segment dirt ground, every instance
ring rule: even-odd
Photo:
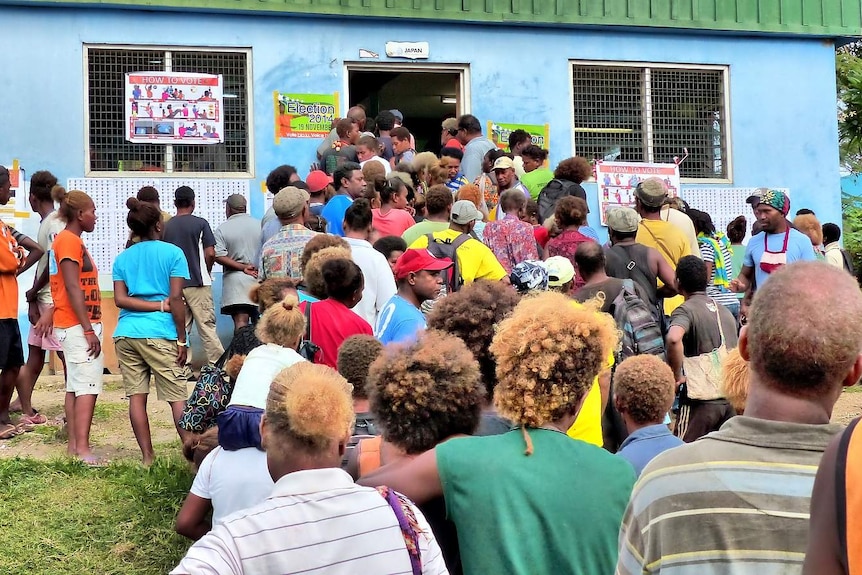
[[[66,447],[62,426],[64,387],[62,376],[42,376],[37,385],[33,400],[34,405],[49,418],[49,425],[37,427],[35,431],[20,435],[10,440],[0,442],[0,458],[22,456],[46,459],[64,456]],[[128,403],[123,394],[121,376],[105,375],[104,392],[98,397],[91,434],[91,440],[96,454],[111,460],[124,459],[136,460],[141,456],[128,419]],[[157,456],[178,450],[180,446],[167,403],[156,401],[154,389],[148,407],[152,437]],[[832,418],[834,422],[845,424],[862,414],[862,386],[857,386],[844,392],[837,403]]]
[[[33,397],[33,405],[48,418],[49,424],[0,443],[0,458],[21,456],[48,459],[65,456],[66,450],[65,436],[62,425],[64,393],[63,376],[42,376],[38,381]],[[91,432],[91,443],[96,455],[112,460],[123,459],[140,459],[140,452],[129,422],[128,413],[128,402],[124,396],[121,377],[117,375],[106,375],[104,379],[104,390],[97,400]],[[157,456],[179,450],[180,443],[171,416],[168,403],[157,401],[153,387],[148,407],[152,439]],[[18,414],[13,414],[14,421]],[[193,384],[189,383],[189,391]]]

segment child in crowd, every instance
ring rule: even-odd
[[[684,444],[670,432],[667,425],[663,423],[673,403],[676,386],[672,371],[668,365],[658,357],[653,355],[639,355],[628,358],[618,365],[614,374],[614,405],[622,417],[629,435],[622,443],[617,455],[630,462],[639,476],[648,462],[664,451]]]
[[[230,402],[226,410],[218,416],[219,444],[227,450],[237,450],[249,447],[260,447],[260,435],[259,426],[270,384],[275,376],[284,369],[303,360],[296,350],[305,332],[306,322],[295,295],[288,295],[278,305],[274,305],[265,311],[256,328],[256,335],[263,345],[255,348],[246,356],[235,382]]]
[[[395,265],[398,259],[407,249],[407,245],[403,238],[396,236],[384,236],[375,241],[373,245],[374,249],[383,254],[394,273]]]
[[[357,334],[347,338],[338,350],[338,371],[353,387],[353,394],[354,410],[356,417],[351,437],[342,462],[342,468],[347,468],[347,464],[356,445],[361,440],[374,437],[379,435],[379,430],[369,406],[368,392],[366,386],[370,366],[383,351],[383,344],[373,336]]]

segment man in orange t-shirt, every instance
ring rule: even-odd
[[[17,272],[24,260],[23,251],[13,237],[11,228],[0,220],[0,371],[0,425],[0,439],[8,439],[18,434],[18,429],[12,424],[9,412],[11,398],[20,368],[24,363],[22,343],[18,322],[18,295]],[[11,197],[11,179],[8,170],[0,165],[0,204],[6,205]]]

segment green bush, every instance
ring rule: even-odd
[[[137,463],[119,462],[104,468],[93,469],[73,460],[42,461],[17,458],[0,461],[0,564],[0,573],[77,574],[102,574],[143,575],[167,573],[181,559],[189,545],[188,541],[174,533],[173,525],[177,512],[191,485],[192,475],[187,463],[178,457],[158,459],[148,470]]]

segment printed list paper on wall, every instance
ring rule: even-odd
[[[134,72],[125,74],[125,110],[126,140],[135,143],[168,144],[216,144],[224,141],[223,79],[221,75],[156,71],[152,72]]]

